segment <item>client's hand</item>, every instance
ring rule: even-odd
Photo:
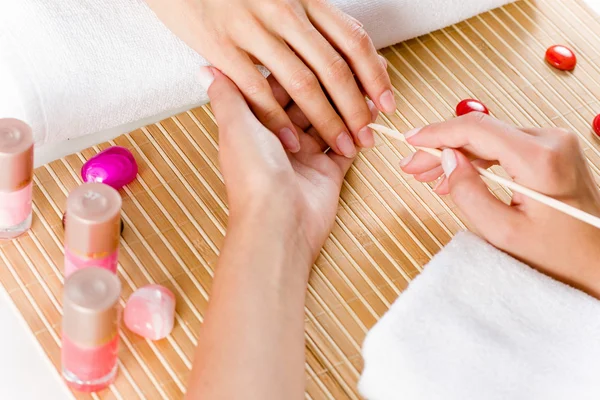
[[[213,111],[219,125],[220,164],[226,185],[230,211],[228,228],[216,271],[188,393],[188,399],[304,399],[304,312],[306,291],[310,268],[330,231],[335,217],[342,180],[353,160],[331,152],[325,153],[326,146],[297,107],[289,107],[291,120],[296,124],[302,149],[295,154],[287,153],[278,138],[257,120],[234,83],[214,68],[201,70],[200,77],[210,96]],[[280,86],[270,77],[278,103],[285,107],[291,99]]]
[[[600,298],[600,230],[519,194],[513,194],[511,206],[501,202],[491,194],[470,161],[485,168],[493,163],[499,163],[516,182],[530,188],[560,200],[589,213],[600,216],[600,195],[584,156],[576,135],[559,129],[520,129],[480,113],[472,113],[446,122],[432,125],[406,134],[411,145],[436,148],[452,148],[443,151],[442,161],[424,152],[419,152],[401,163],[402,170],[413,175],[420,181],[432,181],[446,173],[435,189],[439,194],[448,194],[481,235],[492,244],[547,274]]]
[[[234,81],[261,122],[280,137],[282,142],[290,152],[296,152],[299,148],[298,138],[301,132],[297,131],[282,105],[277,102],[267,82],[256,68],[255,64],[265,65],[291,96],[326,142],[338,154],[353,158],[356,154],[355,142],[359,147],[370,147],[374,144],[372,132],[366,126],[370,121],[370,113],[365,103],[361,88],[371,97],[382,111],[393,112],[396,106],[384,59],[378,55],[369,37],[359,22],[334,7],[324,0],[146,0],[167,26],[194,49]]]
[[[277,137],[259,122],[232,81],[212,67],[201,70],[201,75],[209,81],[214,77],[208,92],[211,99],[211,104],[219,125],[220,162],[226,185],[230,210],[230,228],[241,225],[254,227],[254,231],[263,234],[273,233],[278,240],[284,239],[295,246],[304,257],[308,257],[306,266],[310,266],[320,250],[332,227],[337,209],[339,194],[343,178],[353,161],[330,151],[325,153],[327,146],[297,107],[289,107],[290,117],[300,135],[301,150],[295,154],[287,153]],[[289,105],[292,101],[285,91],[271,76],[270,81],[278,102],[283,106]],[[369,118],[374,118],[377,112],[374,105],[370,102],[364,106],[370,109]]]

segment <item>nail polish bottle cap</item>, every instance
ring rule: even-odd
[[[111,341],[118,332],[120,313],[119,300],[121,293],[121,284],[119,279],[116,275],[105,269],[96,267],[88,267],[79,270],[70,275],[65,282],[63,292],[63,318],[62,327],[63,333],[73,342],[81,346],[90,347],[100,346]]]
[[[76,255],[94,258],[105,258],[118,249],[120,234],[120,213],[122,205],[122,200],[120,194],[110,186],[100,183],[86,183],[73,190],[68,196],[65,223],[65,247]]]
[[[10,118],[0,119],[0,191],[5,192],[12,192],[17,191],[27,186],[32,181],[33,173],[33,152],[34,146],[32,130],[27,124],[22,121]]]

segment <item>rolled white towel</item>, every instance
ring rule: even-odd
[[[368,334],[363,345],[364,370],[359,385],[360,392],[369,400],[391,400],[540,399],[600,399],[600,301],[544,275],[512,258],[470,233],[461,233],[431,261]]]
[[[207,96],[196,80],[196,71],[206,62],[164,27],[142,0],[1,0],[0,5],[0,117],[17,117],[32,124],[38,146],[37,165],[41,164],[194,106],[206,102]],[[342,9],[361,21],[379,48],[441,28],[506,3],[511,0],[332,0]],[[91,134],[94,135],[65,146],[65,141]]]

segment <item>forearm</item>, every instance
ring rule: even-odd
[[[244,227],[233,227],[228,231],[213,285],[209,306],[199,340],[199,346],[187,396],[194,399],[284,399],[304,398],[304,307],[308,274],[312,260],[294,242],[295,235],[281,230]]]

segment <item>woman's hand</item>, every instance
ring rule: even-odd
[[[324,140],[337,153],[352,159],[356,154],[355,142],[359,147],[372,147],[374,143],[372,131],[366,126],[370,121],[370,112],[366,105],[361,89],[374,100],[380,110],[390,113],[395,110],[396,106],[384,59],[378,55],[370,39],[359,22],[332,6],[325,0],[146,0],[168,27],[216,67],[222,71],[238,86],[260,121],[279,137],[289,151],[297,152],[300,147],[298,132],[282,105],[275,98],[266,80],[256,68],[255,63],[266,66],[289,94]]]
[[[600,298],[600,230],[586,224],[517,193],[513,194],[511,206],[502,203],[492,195],[471,163],[487,168],[491,163],[499,163],[515,182],[562,201],[591,214],[600,216],[600,195],[584,156],[576,135],[557,128],[544,129],[536,128],[520,129],[480,113],[470,113],[465,116],[410,132],[406,136],[411,145],[444,149],[441,164],[440,160],[424,152],[418,152],[412,157],[401,162],[402,169],[422,181],[433,181],[446,173],[435,189],[438,194],[450,194],[454,202],[479,233],[492,244],[529,264],[542,272]]]
[[[213,111],[219,125],[219,156],[228,196],[230,212],[228,227],[211,290],[211,297],[200,337],[198,351],[190,379],[187,399],[303,399],[305,382],[304,309],[309,271],[333,225],[343,178],[353,160],[331,152],[325,153],[327,146],[297,107],[290,105],[290,118],[296,126],[302,146],[296,154],[287,153],[278,139],[258,121],[233,83],[215,68],[201,70],[200,77],[209,94]],[[278,102],[283,106],[289,105],[291,99],[273,78],[269,78]],[[369,106],[376,115],[375,105]]]
[[[230,227],[241,225],[254,225],[257,232],[275,231],[279,235],[293,235],[292,242],[308,257],[307,266],[311,265],[320,250],[332,227],[336,213],[342,181],[353,160],[330,152],[325,153],[327,146],[302,112],[293,104],[285,91],[273,78],[269,78],[278,103],[290,110],[290,118],[299,133],[301,148],[297,153],[287,153],[275,135],[261,124],[248,107],[243,97],[233,83],[215,68],[205,68],[200,72],[206,87],[210,85],[209,94],[213,111],[219,124],[219,153],[222,171],[226,185],[230,210]],[[364,104],[369,110],[369,119],[375,119],[377,112],[375,106],[370,102]]]

